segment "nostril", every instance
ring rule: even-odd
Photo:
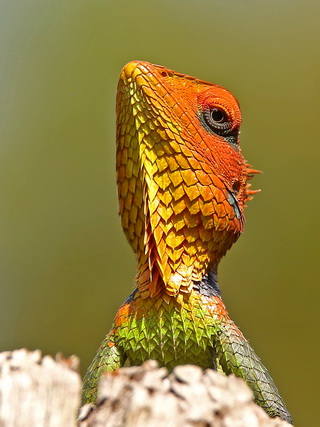
[[[241,185],[239,180],[236,180],[233,184],[232,186],[233,190],[236,195],[239,193]]]
[[[169,74],[165,71],[161,71],[161,73],[160,73],[162,77],[167,77],[168,75]]]

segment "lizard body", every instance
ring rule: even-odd
[[[134,290],[117,313],[111,330],[103,342],[85,377],[84,396],[85,401],[94,401],[98,379],[103,372],[119,368],[125,364],[136,365],[153,358],[169,369],[180,364],[190,363],[242,377],[252,389],[257,403],[272,417],[278,416],[292,423],[291,417],[270,375],[241,332],[230,318],[221,297],[216,274],[219,262],[244,229],[244,206],[254,192],[250,191],[248,181],[255,172],[243,158],[239,144],[239,132],[242,115],[237,101],[227,89],[143,61],[133,61],[126,65],[121,72],[117,95],[117,180],[122,227],[137,258],[138,268]]]

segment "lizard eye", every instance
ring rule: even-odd
[[[224,111],[218,108],[213,108],[211,111],[211,117],[214,122],[222,123],[222,122],[226,121],[226,115]]]
[[[206,124],[211,130],[220,135],[225,135],[232,127],[232,121],[229,116],[227,112],[223,109],[218,107],[212,108],[206,108],[203,112],[203,118]]]
[[[227,142],[233,146],[233,148],[238,149],[238,137],[241,120],[241,115],[239,105],[235,98],[228,92],[224,89],[219,87],[214,86],[206,91],[199,94],[197,98],[198,110],[198,117],[200,122],[207,132],[220,136]]]

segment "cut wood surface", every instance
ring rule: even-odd
[[[101,380],[99,390],[96,409],[87,405],[87,419],[81,422],[81,427],[95,427],[99,426],[118,427],[126,426],[135,427],[145,427],[149,426],[164,427],[207,427],[211,426],[222,427],[253,427],[264,426],[282,427],[290,425],[279,419],[272,419],[259,407],[253,401],[253,395],[251,391],[243,380],[232,375],[227,377],[210,369],[203,371],[199,367],[192,365],[177,366],[170,374],[166,368],[159,368],[155,361],[148,361],[139,367],[122,368],[117,371],[106,374]],[[86,418],[85,407],[82,417]]]
[[[160,427],[248,427],[263,426],[284,427],[290,425],[279,419],[270,419],[266,413],[254,403],[252,393],[243,380],[232,376],[227,377],[209,369],[205,371],[194,365],[177,366],[171,374],[164,368],[159,368],[155,361],[147,361],[142,366],[123,368],[105,375],[100,383],[97,405],[84,405],[77,420],[80,402],[81,380],[77,372],[79,363],[75,355],[68,359],[57,356],[56,360],[49,356],[42,357],[40,351],[29,352],[25,349],[0,353],[0,427],[72,427],[77,425],[81,427],[145,427],[149,426]]]
[[[81,380],[79,375],[75,370],[79,366],[78,358],[63,359],[58,357],[56,361],[50,356],[42,357],[40,351],[29,352],[24,349],[11,352],[0,353],[0,427],[55,427],[66,426],[71,427],[76,425],[75,418],[78,410],[81,387]]]

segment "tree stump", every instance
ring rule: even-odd
[[[227,377],[210,369],[205,370],[193,365],[178,366],[170,374],[166,368],[159,368],[156,361],[147,361],[142,366],[123,368],[106,374],[101,378],[96,408],[86,404],[80,417],[80,427],[87,427],[198,427],[283,427],[291,425],[279,419],[272,419],[258,406],[253,402],[253,395],[251,391],[243,380],[232,375]]]
[[[243,380],[232,376],[227,377],[209,369],[202,371],[199,367],[191,365],[178,366],[170,374],[166,368],[159,368],[156,361],[147,361],[142,366],[124,368],[105,374],[101,379],[96,406],[86,404],[78,413],[80,402],[81,380],[77,371],[79,362],[75,355],[68,359],[58,356],[56,360],[48,356],[42,357],[40,351],[15,350],[17,351],[0,353],[0,427],[7,427],[111,427],[272,427],[291,426],[280,419],[270,419],[266,413],[254,403],[252,393]]]

